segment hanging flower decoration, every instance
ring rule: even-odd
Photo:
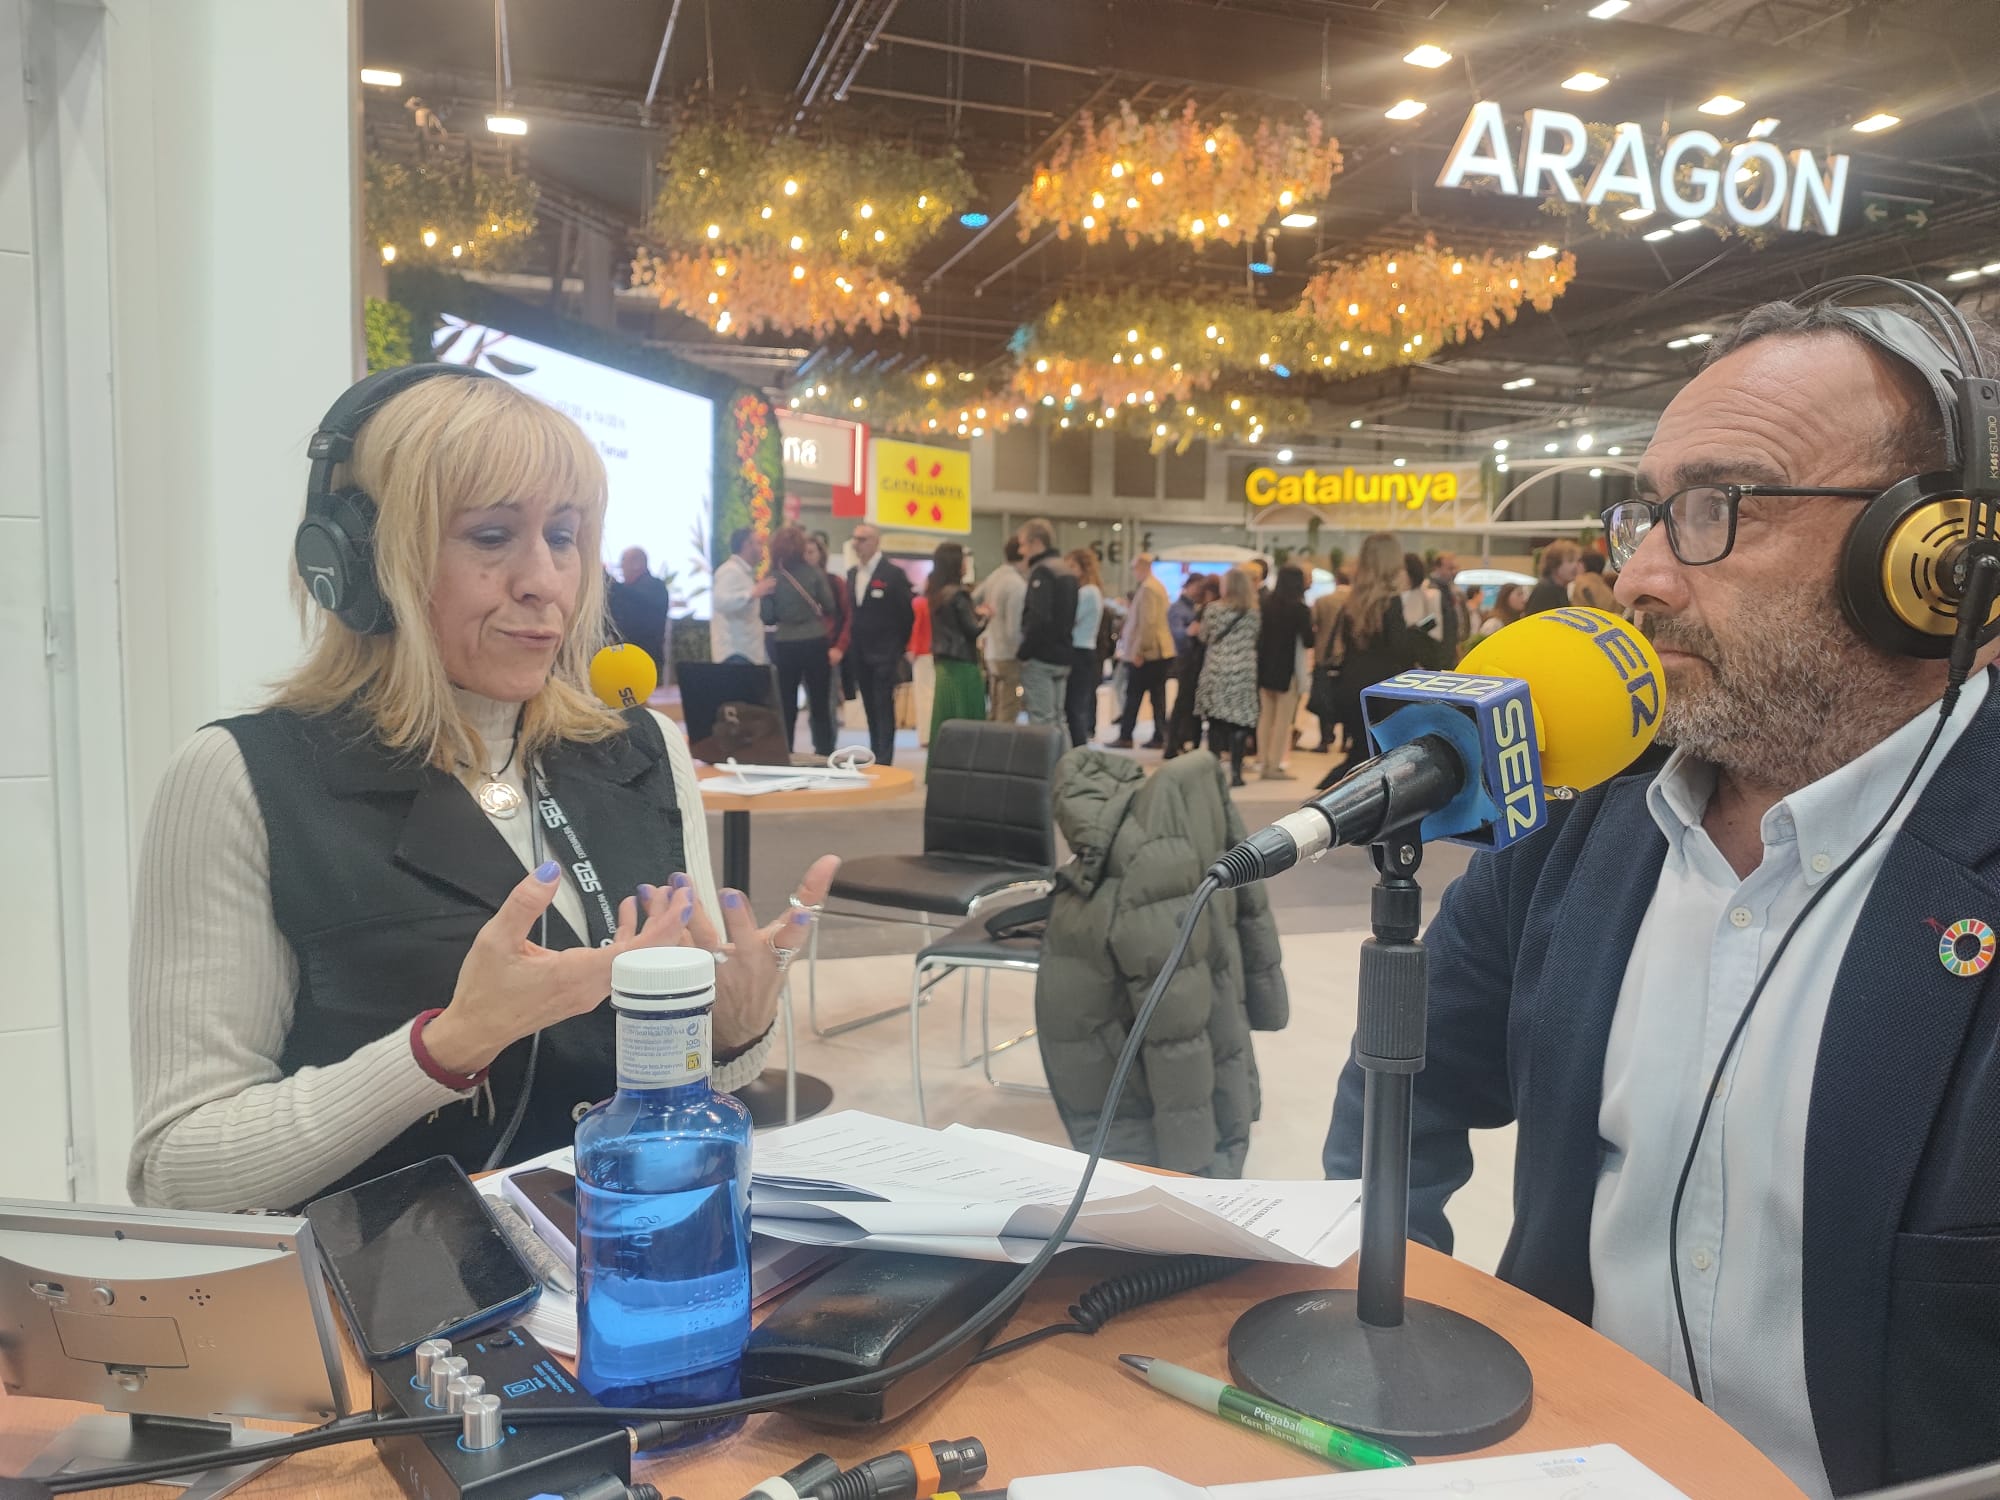
[[[1049,394],[1032,401],[983,372],[938,365],[882,373],[847,370],[818,372],[792,388],[785,401],[789,409],[866,422],[881,433],[924,438],[975,438],[1036,420],[1056,430],[1106,429],[1146,438],[1155,451],[1171,446],[1182,452],[1197,438],[1255,443],[1269,427],[1285,432],[1305,432],[1311,419],[1305,401],[1268,390],[1271,382],[1246,381],[1176,401],[1162,399],[1158,390],[1107,403]]]
[[[1441,346],[1480,337],[1486,329],[1514,321],[1524,303],[1546,313],[1575,278],[1575,257],[1567,252],[1541,258],[1462,255],[1427,238],[1422,245],[1405,250],[1379,253],[1324,269],[1309,281],[1301,297],[1300,313],[1319,333],[1397,350],[1407,360],[1424,358]]]
[[[1241,244],[1255,236],[1271,214],[1323,197],[1342,162],[1339,146],[1310,112],[1297,124],[1265,120],[1246,132],[1230,114],[1203,122],[1191,100],[1178,114],[1164,111],[1143,119],[1125,102],[1116,116],[1101,123],[1085,112],[1075,132],[1067,133],[1018,198],[1016,214],[1022,237],[1051,224],[1062,239],[1080,231],[1088,244],[1105,243],[1116,230],[1134,247],[1142,239]]]
[[[371,152],[365,167],[365,220],[369,237],[385,263],[427,265],[456,269],[500,269],[531,237],[537,226],[535,185],[525,178],[479,168],[466,158],[448,162],[438,157],[408,164]]]
[[[1193,391],[1210,386],[1224,371],[1256,366],[1255,351],[1264,347],[1281,324],[1282,316],[1246,302],[1216,304],[1187,294],[1128,287],[1108,294],[1072,295],[1053,304],[1015,343],[1019,360],[1012,388],[1032,403],[1046,396],[1115,405],[1181,400]]]
[[[736,452],[740,484],[749,501],[752,526],[760,539],[769,539],[773,514],[773,485],[766,465],[760,461],[760,452],[771,435],[770,408],[761,397],[751,392],[736,397],[731,410],[737,425]]]
[[[653,287],[663,304],[703,320],[719,332],[741,335],[763,327],[825,336],[833,331],[905,326],[919,314],[916,301],[893,275],[910,254],[955,215],[971,193],[971,181],[955,156],[927,154],[893,141],[834,142],[779,138],[744,121],[690,119],[678,128],[648,231],[655,247],[634,261],[634,283]]]
[[[633,262],[632,285],[652,287],[663,307],[674,307],[705,322],[717,332],[739,336],[764,328],[795,331],[823,339],[837,330],[867,329],[877,332],[892,324],[903,333],[920,312],[916,301],[901,284],[880,274],[803,252],[774,253],[761,247],[737,253],[675,251],[656,254],[642,249]]]

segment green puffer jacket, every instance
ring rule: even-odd
[[[1060,761],[1054,782],[1054,818],[1074,855],[1057,873],[1036,990],[1037,1037],[1054,1098],[1073,1143],[1083,1149],[1095,1131],[1117,1057],[1138,1008],[1162,967],[1194,889],[1213,860],[1246,833],[1215,757],[1204,752],[1177,757],[1150,777],[1130,758],[1079,747]],[[1289,1017],[1277,930],[1262,887],[1253,885],[1213,898],[1153,1019],[1119,1106],[1106,1151],[1116,1159],[1215,1177],[1239,1177],[1261,1100],[1250,1031],[1283,1029]]]

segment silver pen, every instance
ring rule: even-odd
[[[551,1289],[569,1295],[576,1293],[576,1279],[570,1269],[543,1239],[517,1205],[502,1198],[488,1198],[488,1205],[499,1228],[539,1281]]]

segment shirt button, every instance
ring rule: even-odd
[[[1691,1255],[1691,1263],[1697,1271],[1705,1271],[1709,1269],[1712,1262],[1709,1252],[1704,1249],[1698,1249]]]
[[[1729,916],[1732,925],[1740,929],[1748,927],[1753,919],[1753,913],[1746,907],[1739,906],[1730,911]]]
[[[1829,870],[1832,864],[1831,856],[1822,852],[1811,856],[1810,867],[1814,873],[1823,874]]]

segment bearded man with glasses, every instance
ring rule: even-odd
[[[1845,542],[1869,500],[1902,478],[1948,467],[1948,418],[1930,376],[1953,362],[1919,318],[1881,309],[1775,303],[1751,313],[1664,411],[1630,499],[1604,514],[1619,599],[1659,649],[1668,682],[1661,737],[1673,751],[1559,807],[1543,834],[1471,863],[1429,931],[1429,1064],[1415,1085],[1410,1231],[1449,1251],[1445,1203],[1473,1171],[1468,1131],[1518,1123],[1513,1228],[1499,1274],[1604,1333],[1705,1399],[1814,1497],[1845,1494],[2000,1457],[2000,966],[1986,972],[2000,920],[2000,694],[1991,693],[1991,645],[1945,717],[1946,662],[1891,654],[1866,639],[1844,609],[1837,581]],[[1348,1064],[1323,1157],[1330,1177],[1359,1175],[1362,1087]],[[2000,371],[2000,344],[1975,327],[1988,366]]]

